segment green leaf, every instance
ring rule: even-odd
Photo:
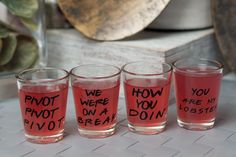
[[[0,54],[0,66],[7,64],[13,57],[15,51],[17,46],[17,43],[16,34],[11,33],[10,35],[9,33],[9,36],[3,39],[3,43],[2,50]]]
[[[34,19],[30,18],[25,18],[21,17],[20,19],[23,24],[28,28],[33,31],[36,31],[38,27],[37,23],[32,20]]]
[[[22,17],[28,18],[32,18],[35,14],[37,11],[39,7],[38,2],[37,0],[1,0],[7,7],[12,14]]]
[[[17,38],[17,46],[16,51],[12,59],[4,68],[9,71],[13,71],[16,72],[21,70],[26,69],[30,67],[35,63],[38,58],[39,54],[38,55],[39,51],[38,46],[36,40],[30,37],[22,35],[19,35]]]
[[[0,23],[0,38],[4,38],[8,36],[9,32],[9,29],[4,26]]]

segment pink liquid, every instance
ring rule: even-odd
[[[160,125],[166,122],[167,116],[168,105],[168,101],[170,86],[170,81],[162,79],[131,79],[126,81],[124,85],[125,91],[126,101],[128,120],[130,124],[140,126],[155,126]]]
[[[54,85],[52,86],[26,86],[22,87],[19,91],[20,102],[22,115],[26,134],[36,136],[45,136],[56,135],[60,133],[64,130],[64,126],[66,109],[67,97],[68,87],[65,85]]]
[[[105,130],[114,127],[116,123],[117,119],[117,111],[119,91],[119,83],[117,82],[93,82],[85,81],[83,82],[73,83],[73,90],[76,112],[77,120],[79,127],[79,128],[83,129],[96,130]]]
[[[216,111],[218,100],[219,93],[222,74],[218,73],[213,73],[211,68],[205,69],[200,67],[194,68],[188,68],[182,69],[187,72],[176,71],[174,76],[175,80],[175,90],[177,107],[178,119],[186,123],[205,123],[209,122],[214,121],[216,115]],[[196,72],[194,73],[187,73],[188,70]],[[209,71],[211,73],[207,74]]]

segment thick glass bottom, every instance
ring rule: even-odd
[[[177,118],[178,125],[183,128],[190,130],[201,131],[208,130],[214,127],[214,124],[215,120],[207,122],[201,123],[195,123],[183,122],[182,120],[178,119]]]
[[[80,128],[78,128],[79,134],[84,137],[89,138],[103,138],[108,137],[114,134],[116,129],[114,124],[112,127],[105,130],[91,130]]]
[[[55,135],[47,136],[37,136],[26,134],[25,135],[27,139],[27,141],[34,143],[41,144],[45,144],[54,143],[59,141],[63,139],[63,132],[60,133]]]
[[[154,126],[140,126],[129,123],[128,122],[128,126],[129,130],[135,133],[147,135],[151,135],[160,133],[164,131],[165,130],[166,122],[164,123],[160,124],[162,125]]]

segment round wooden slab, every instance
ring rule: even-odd
[[[98,40],[116,40],[121,39],[134,34],[142,30],[154,20],[163,10],[169,2],[171,0],[58,0],[58,3],[62,11],[73,26],[86,36],[93,39]]]
[[[229,65],[231,69],[235,71],[236,69],[236,15],[236,0],[213,0],[212,8],[213,10],[213,18],[214,24],[217,40],[224,57],[226,61]]]

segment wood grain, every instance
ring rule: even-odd
[[[71,24],[78,30],[83,34],[88,37],[97,40],[116,40],[121,39],[134,34],[142,30],[154,20],[163,10],[169,2],[171,0],[78,0],[58,0],[58,3],[62,11]]]
[[[216,35],[219,46],[226,61],[229,65],[232,70],[236,71],[236,53],[235,51],[236,45],[236,1],[234,0],[213,0],[212,2],[213,18]]]
[[[179,58],[188,57],[198,57],[203,58],[216,59],[223,62],[223,58],[216,43],[213,29],[209,29],[196,31],[163,32],[149,31],[143,31],[126,40],[107,42],[99,42],[87,39],[74,29],[53,29],[48,31],[48,43],[49,59],[48,66],[63,68],[69,70],[74,67],[82,64],[95,63],[112,64],[120,67],[128,62],[140,60],[152,60],[158,62],[166,62],[171,63]]]

